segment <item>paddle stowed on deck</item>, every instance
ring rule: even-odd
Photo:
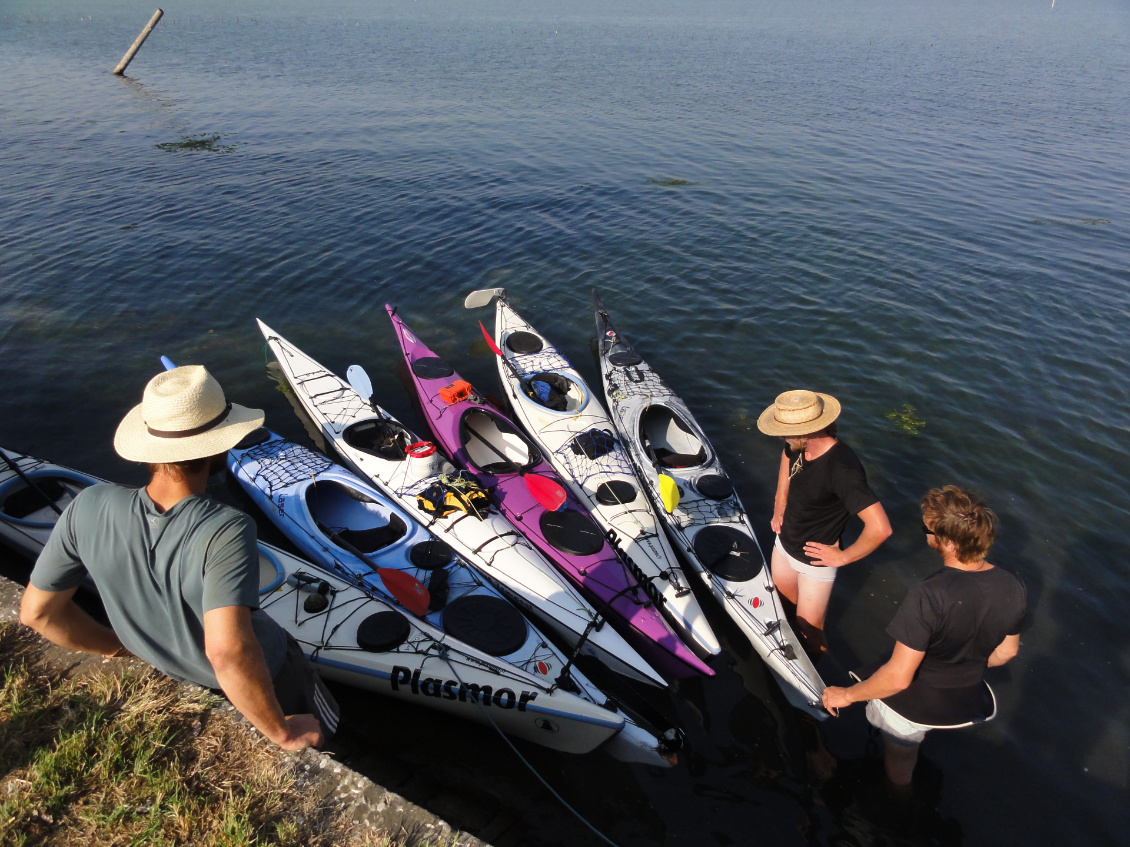
[[[611,626],[603,626],[592,607],[579,592],[497,509],[453,512],[443,516],[424,511],[417,497],[437,483],[453,479],[456,470],[435,446],[422,441],[372,399],[372,383],[358,365],[349,366],[345,382],[260,321],[260,327],[284,377],[307,414],[347,464],[452,547],[519,608],[572,649],[598,660],[611,669],[655,686],[667,684]],[[670,726],[657,730],[662,735]]]
[[[464,302],[469,309],[495,301],[495,337],[482,330],[495,354],[502,386],[516,418],[598,526],[611,547],[681,637],[701,658],[719,654],[722,649],[689,585],[676,556],[640,484],[608,414],[564,354],[516,312],[502,288],[472,292]]]
[[[774,673],[790,703],[819,718],[828,717],[820,702],[824,684],[786,619],[781,601],[749,520],[716,452],[685,404],[617,330],[594,289],[593,301],[603,386],[612,419],[639,476],[664,521],[674,547],[709,588]]]
[[[503,414],[489,407],[451,367],[423,344],[408,328],[392,308],[388,308],[422,406],[439,444],[450,453],[455,464],[473,473],[490,492],[502,513],[591,598],[596,608],[617,620],[637,648],[648,651],[648,661],[662,663],[669,674],[713,673],[676,635],[636,579],[603,539],[595,554],[570,553],[551,543],[541,525],[544,519],[553,530],[568,531],[568,540],[557,537],[558,543],[585,548],[593,534],[577,533],[576,528],[592,522],[577,499],[568,494],[564,508],[580,514],[560,527],[544,516],[547,509],[539,496],[540,489],[563,488],[562,483],[538,450]]]

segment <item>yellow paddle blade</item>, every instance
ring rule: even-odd
[[[658,475],[659,488],[664,507],[667,513],[672,513],[679,503],[680,497],[680,493],[674,478],[662,473]]]

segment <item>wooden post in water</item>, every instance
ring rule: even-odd
[[[157,24],[163,15],[163,10],[158,8],[148,23],[138,36],[117,66],[112,72],[116,75],[122,75],[127,67]]]

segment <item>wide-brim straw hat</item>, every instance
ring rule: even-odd
[[[132,409],[121,422],[115,434],[114,445],[116,451],[126,460],[158,464],[188,461],[222,454],[264,423],[263,411],[228,403],[220,384],[201,365],[179,367],[159,374],[149,381],[144,391],[142,403]]]
[[[761,432],[775,436],[802,436],[818,432],[828,426],[839,416],[841,409],[840,402],[830,395],[804,390],[791,390],[778,395],[774,404],[766,409],[758,418],[758,427]]]

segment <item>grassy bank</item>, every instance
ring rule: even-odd
[[[293,757],[278,751],[228,710],[217,708],[223,701],[209,694],[185,688],[154,671],[99,674],[68,678],[38,659],[39,640],[21,627],[0,623],[0,845],[187,845],[373,845],[424,844],[414,833],[375,834],[355,831],[333,799],[320,800]]]

